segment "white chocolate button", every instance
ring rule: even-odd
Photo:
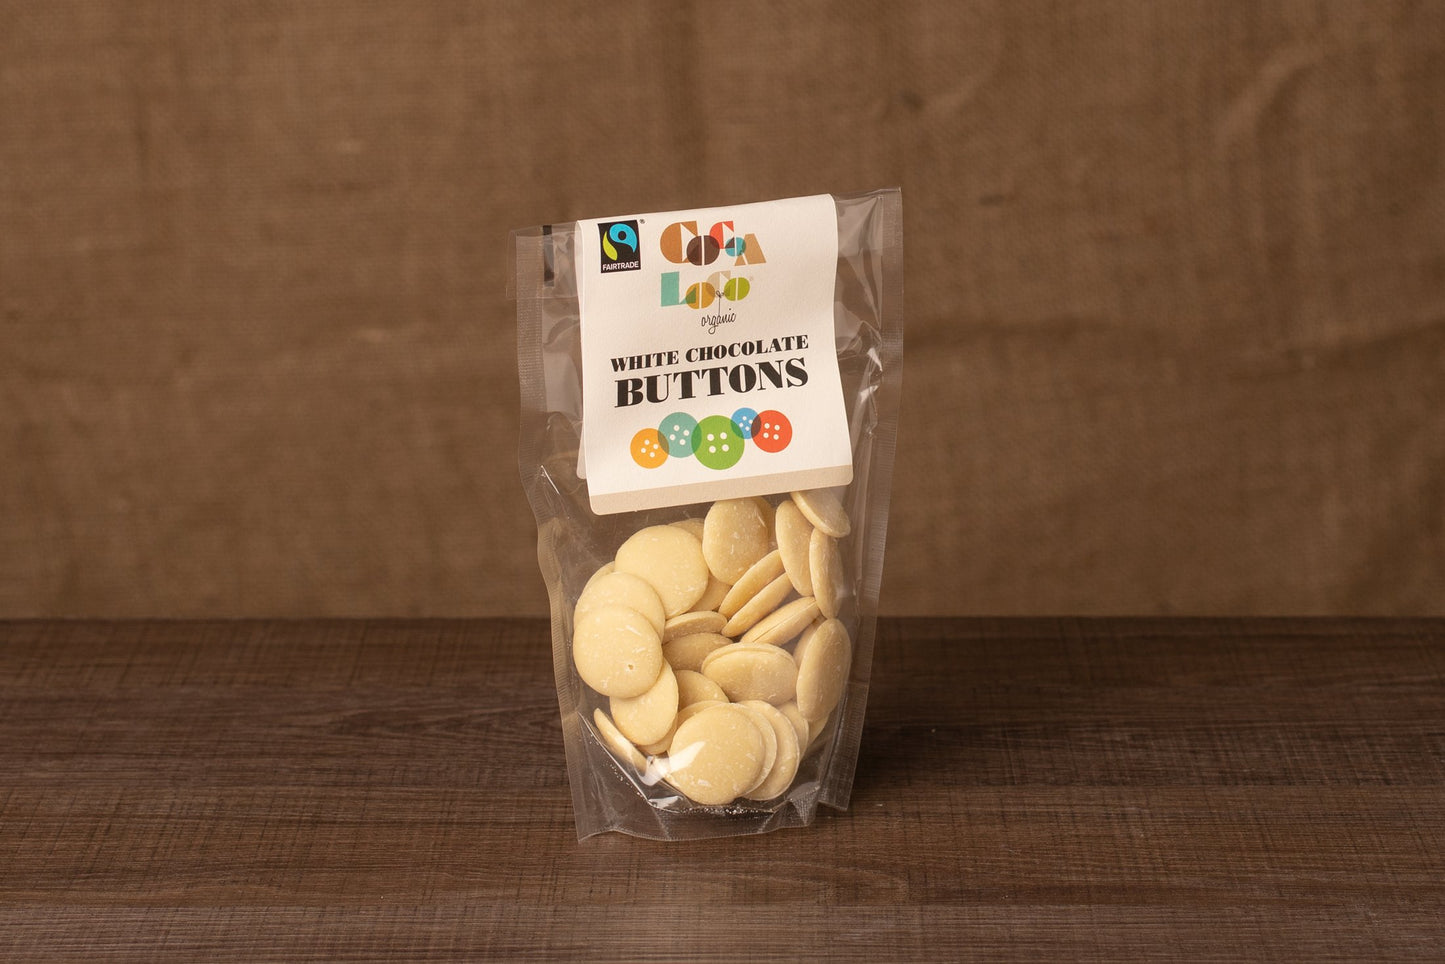
[[[702,597],[694,605],[694,610],[717,610],[731,588],[730,584],[722,582],[710,574],[709,584]]]
[[[597,733],[604,744],[621,760],[629,764],[640,773],[647,769],[647,759],[617,728],[600,707],[594,710],[594,722]]]
[[[679,708],[685,707],[700,702],[713,701],[728,702],[727,694],[715,683],[699,672],[688,670],[675,671],[679,697]]]
[[[838,703],[846,685],[851,664],[851,641],[845,627],[836,619],[828,619],[799,640],[794,656],[798,669],[796,691],[798,710],[810,721],[824,719]]]
[[[733,642],[728,637],[712,633],[701,633],[679,637],[666,643],[662,648],[664,659],[675,670],[685,670],[700,671],[705,658],[714,651]]]
[[[785,574],[779,576],[750,599],[728,621],[721,632],[725,635],[736,637],[749,629],[759,621],[772,612],[792,593],[793,586],[789,577]]]
[[[764,763],[765,745],[763,735],[747,713],[733,705],[724,704],[707,707],[679,725],[673,739],[668,764],[668,780],[695,803],[717,807],[728,803],[756,784]]]
[[[800,747],[805,749],[809,745],[811,734],[811,725],[798,709],[795,701],[790,701],[778,707],[795,729]]]
[[[805,754],[823,742],[826,735],[830,732],[836,713],[831,711],[824,719],[814,722],[810,722],[810,737],[807,745],[804,750]]]
[[[775,506],[764,497],[759,496],[753,499],[759,507],[764,523],[770,532],[774,527]]]
[[[680,520],[671,524],[688,532],[701,542],[703,534],[703,520],[699,518],[687,518],[689,519]]]
[[[773,729],[777,747],[774,761],[765,779],[757,786],[744,794],[748,798],[761,801],[772,799],[787,791],[796,775],[801,757],[801,744],[796,730],[789,718],[780,709],[762,701],[748,701],[740,705],[760,714]]]
[[[641,695],[630,698],[613,697],[610,701],[611,714],[617,729],[633,744],[646,744],[659,740],[671,730],[679,708],[679,687],[673,669],[664,662],[657,681]]]
[[[775,522],[775,537],[784,567],[798,593],[802,595],[812,595],[814,591],[810,567],[809,550],[810,539],[815,529],[793,502],[787,501],[777,506]]]
[[[731,617],[741,609],[744,604],[784,572],[784,566],[780,552],[775,549],[765,555],[756,562],[740,577],[717,607],[717,611],[726,617]]]
[[[615,568],[615,563],[610,560],[597,569],[584,586],[583,590],[583,594],[602,576],[612,573]]]
[[[651,756],[655,756],[668,752],[678,726],[707,707],[717,705],[729,705],[724,695],[720,700],[704,700],[680,708],[672,726],[667,735],[657,742],[639,748],[642,752]],[[661,769],[665,772],[667,766],[663,764]]]
[[[802,597],[784,605],[765,617],[743,635],[741,643],[764,643],[776,646],[784,645],[795,637],[815,619],[819,613],[818,605],[813,597]]]
[[[667,618],[689,611],[705,592],[709,582],[709,574],[699,541],[685,530],[674,525],[658,525],[644,528],[629,538],[618,550],[615,561],[617,571],[631,573],[647,581],[657,592],[662,601]]]
[[[814,596],[818,603],[820,611],[825,617],[836,618],[839,614],[841,603],[848,590],[843,578],[843,563],[838,541],[819,530],[815,529],[812,533],[809,546],[809,557]]]
[[[750,701],[736,704],[738,708],[748,714],[753,723],[758,729],[764,740],[764,761],[755,783],[741,792],[740,796],[750,796],[760,785],[766,781],[774,766],[778,755],[778,743],[776,734],[769,720],[750,704],[755,704],[760,701]]]
[[[736,499],[716,502],[707,513],[702,544],[703,555],[710,570],[719,580],[734,585],[753,564],[771,550],[771,531],[754,499]]]
[[[749,643],[735,643],[715,651],[703,661],[702,674],[717,683],[734,702],[756,699],[777,705],[794,699],[797,679],[797,665],[786,651],[772,645]]]
[[[662,638],[664,643],[683,636],[701,633],[719,633],[727,621],[726,617],[716,611],[693,611],[676,616],[666,621],[663,629]]]
[[[586,684],[602,695],[626,698],[641,695],[656,682],[663,665],[662,648],[659,635],[647,618],[631,609],[607,605],[587,613],[577,621],[573,639],[573,658],[579,675]]]
[[[612,572],[595,578],[582,593],[574,610],[574,626],[588,612],[608,606],[618,606],[634,610],[647,618],[659,635],[663,633],[666,619],[661,599],[649,583],[640,577],[628,573]]]
[[[790,493],[792,500],[811,524],[834,538],[845,538],[851,530],[851,522],[838,497],[833,490],[823,489],[815,489]]]

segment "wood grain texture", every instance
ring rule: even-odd
[[[769,960],[1233,958],[1283,959],[1440,958],[1445,941],[1445,621],[889,620],[881,627],[869,713],[852,807],[796,832],[669,845],[612,835],[575,841],[544,622],[0,623],[0,958],[423,960]]]

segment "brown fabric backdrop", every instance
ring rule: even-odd
[[[0,2],[0,615],[518,614],[544,611],[532,525],[515,469],[517,400],[512,309],[505,296],[507,229],[551,220],[900,184],[904,188],[909,312],[903,424],[884,599],[888,613],[1443,613],[1445,597],[1445,2],[1013,2],[630,4],[510,2]]]

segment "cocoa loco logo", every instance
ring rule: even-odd
[[[728,303],[737,303],[746,298],[752,287],[752,280],[736,269],[767,262],[762,249],[754,233],[738,233],[732,220],[716,222],[703,233],[697,221],[677,221],[663,229],[659,238],[659,252],[668,263],[690,268],[664,272],[661,276],[660,291],[662,307],[686,306],[699,312],[713,307],[716,313],[702,320],[711,334],[720,325],[733,321],[732,312],[725,309]],[[706,275],[692,269],[710,269]]]

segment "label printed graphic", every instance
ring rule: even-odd
[[[850,483],[852,454],[835,350],[833,308],[837,253],[836,210],[831,196],[825,196],[577,223],[583,379],[583,446],[582,457],[593,511],[602,514]]]
[[[598,225],[600,238],[599,243],[601,251],[600,269],[603,273],[627,270],[640,270],[641,264],[638,240],[638,222],[634,220],[603,222]]]

